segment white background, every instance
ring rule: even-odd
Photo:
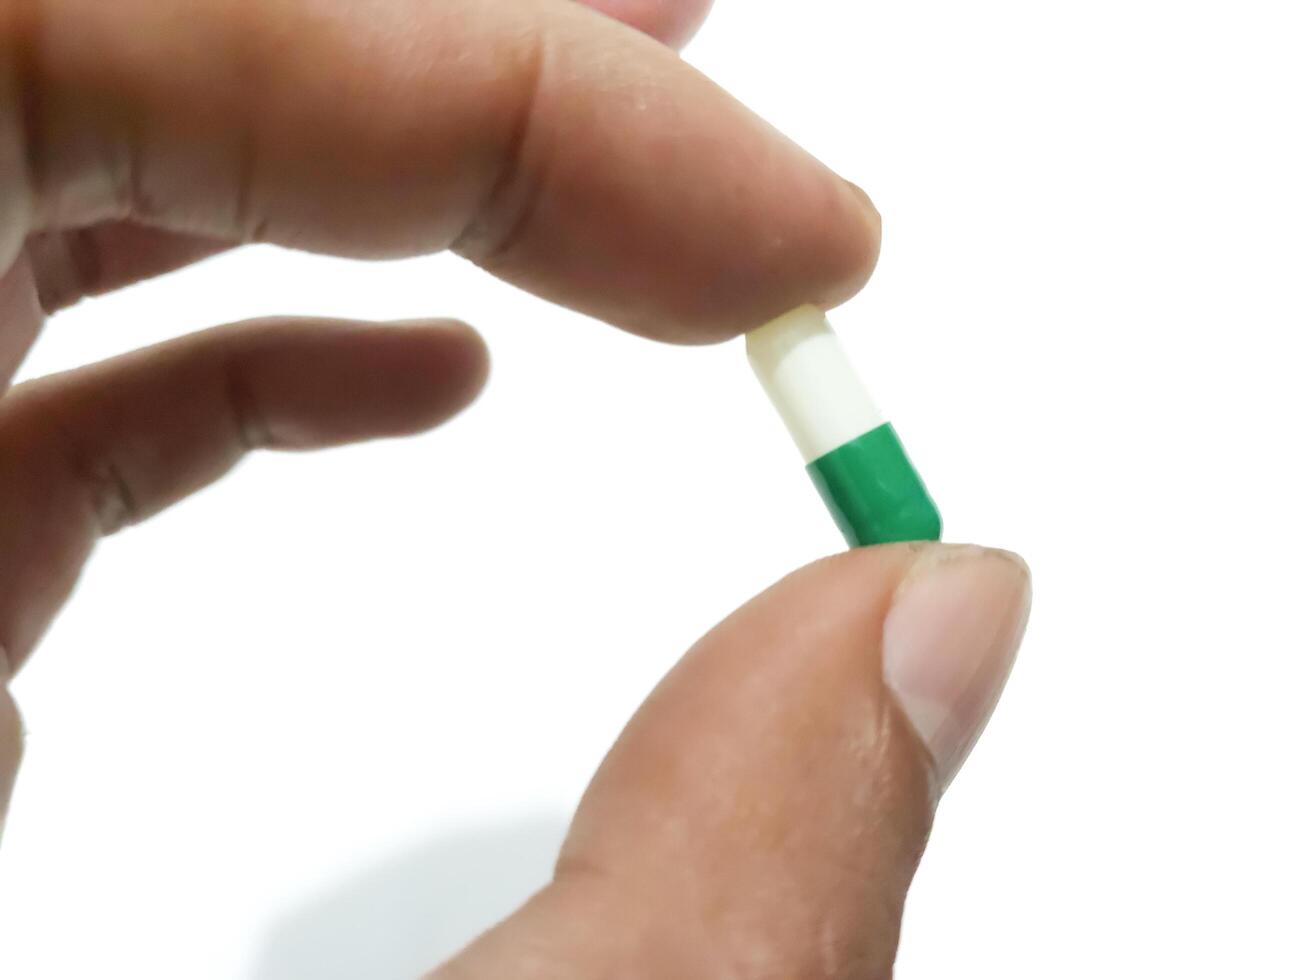
[[[1304,24],[1300,2],[933,0],[784,4],[723,0],[688,58],[874,195],[885,217],[885,253],[873,285],[834,319],[933,488],[951,537],[1020,549],[1035,569],[1037,597],[1026,650],[991,729],[946,799],[907,913],[901,978],[1305,977],[1303,776],[1307,530],[1302,422],[1307,250]],[[29,726],[28,753],[0,861],[0,976],[17,980],[102,976],[152,980],[405,980],[433,964],[543,881],[565,820],[595,764],[651,685],[704,629],[783,573],[841,545],[746,366],[741,345],[674,350],[619,334],[510,290],[450,257],[365,266],[256,248],[76,309],[54,321],[26,368],[31,377],[217,322],[276,312],[391,318],[448,313],[482,327],[496,357],[490,390],[468,414],[432,436],[305,457],[263,456],[197,499],[104,545],[75,599],[15,687]]]

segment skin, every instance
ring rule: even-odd
[[[249,449],[301,450],[421,431],[450,418],[474,398],[486,379],[487,353],[472,329],[450,321],[386,326],[281,319],[226,326],[10,389],[9,380],[52,311],[251,240],[375,259],[451,248],[509,282],[652,339],[689,343],[720,341],[804,302],[837,305],[865,283],[879,252],[879,217],[865,196],[760,121],[674,54],[709,11],[701,0],[510,0],[114,0],[0,0],[0,681],[18,672],[69,593],[94,543],[222,476]],[[441,978],[762,977],[889,977],[904,896],[927,836],[939,785],[929,756],[881,680],[880,645],[889,604],[915,557],[910,547],[843,554],[796,573],[734,615],[693,649],[640,711],[601,769],[578,814],[551,886],[433,976]],[[18,713],[5,685],[0,688],[0,810],[7,804],[23,746]],[[808,627],[787,629],[801,609]]]

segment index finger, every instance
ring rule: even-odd
[[[123,216],[177,231],[364,257],[407,255],[453,247],[494,273],[542,296],[649,336],[683,341],[719,340],[806,301],[833,306],[860,288],[876,260],[879,220],[864,196],[763,123],[662,45],[581,5],[550,0],[386,0],[349,4],[325,0],[29,0],[0,17],[0,51],[8,50],[17,81],[0,107],[0,133],[17,132],[24,167],[0,173],[0,195],[28,195],[36,228],[69,227]]]

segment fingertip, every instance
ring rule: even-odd
[[[1029,615],[1031,602],[1031,576],[1025,561],[1012,553],[970,546],[937,545],[923,552],[904,576],[884,626],[882,662],[885,682],[932,758],[942,790],[953,779],[983,731],[999,699],[1015,661]]]
[[[350,370],[358,379],[356,410],[374,424],[373,436],[401,436],[430,430],[468,407],[479,395],[489,375],[489,351],[482,337],[468,324],[454,320],[409,321],[360,328],[359,344]]]
[[[826,310],[832,309],[855,297],[869,282],[878,264],[882,242],[882,216],[870,197],[859,185],[839,177],[841,201],[833,207],[833,213],[825,223],[819,223],[821,237],[818,252],[822,257],[822,265],[812,271],[813,281],[822,284],[818,295],[808,300]],[[783,313],[796,307],[788,305],[777,312]]]
[[[403,436],[425,431],[456,415],[475,399],[487,378],[489,359],[485,343],[472,328],[458,321],[436,320],[378,324],[343,323],[287,324],[266,331],[266,338],[252,344],[238,367],[253,402],[259,406],[268,442],[278,448],[316,448],[367,439]]]
[[[661,290],[656,297],[642,296],[629,306],[630,314],[607,317],[628,331],[662,341],[687,345],[717,344],[734,338],[808,303],[829,311],[852,299],[867,285],[879,261],[883,218],[866,193],[796,147],[782,179],[791,193],[773,197],[766,209],[759,208],[742,222],[746,229],[727,240],[719,227],[704,235],[713,242],[712,259],[686,271],[672,288]]]
[[[583,0],[586,4],[655,38],[672,48],[679,49],[690,41],[706,19],[712,5],[712,0]]]
[[[395,358],[395,378],[405,375],[413,382],[412,404],[423,409],[414,416],[419,431],[435,425],[469,406],[480,395],[489,377],[491,361],[489,349],[481,335],[467,323],[457,319],[396,321],[378,328],[378,334],[387,334],[386,340],[394,345],[389,355]]]
[[[860,216],[865,225],[865,234],[861,239],[861,251],[857,258],[857,272],[855,276],[858,290],[867,282],[877,266],[881,249],[883,233],[883,217],[870,196],[860,185],[846,179],[844,183],[854,198],[855,204],[860,211]]]

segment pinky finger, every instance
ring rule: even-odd
[[[222,476],[251,448],[308,449],[425,430],[455,414],[473,399],[485,380],[487,357],[479,336],[459,323],[375,327],[356,323],[310,323],[281,320],[238,325],[200,333],[82,369],[18,386],[0,404],[0,650],[7,650],[10,669],[16,672],[69,592],[97,538],[145,518]]]

